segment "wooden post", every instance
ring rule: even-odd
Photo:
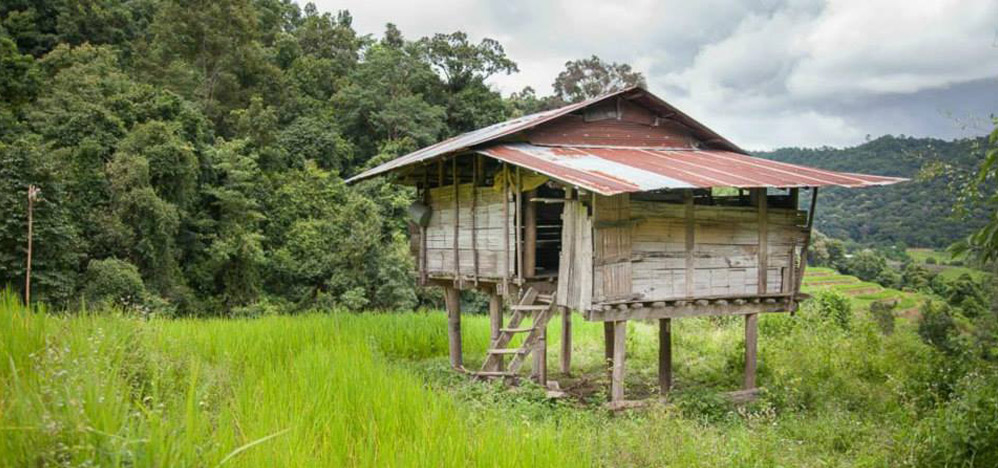
[[[534,360],[533,373],[538,383],[543,386],[547,385],[547,330],[546,325],[542,330],[534,354]]]
[[[420,260],[419,264],[420,268],[420,286],[426,286],[428,276],[427,243],[427,226],[419,225],[420,235]],[[430,195],[429,168],[424,165],[422,202],[428,207],[431,206]]]
[[[745,315],[745,372],[743,389],[748,390],[756,388],[757,348],[757,330],[758,314],[753,313]]]
[[[452,158],[452,169],[454,189],[454,221],[453,232],[454,236],[453,243],[453,249],[454,259],[453,263],[454,277],[454,281],[456,285],[460,286],[461,282],[459,246],[459,226],[460,222],[459,217],[460,208],[459,203],[459,178],[457,162],[457,157]]]
[[[528,278],[534,277],[536,270],[537,225],[537,205],[531,201],[537,194],[536,190],[532,190],[526,193],[526,203],[524,209],[524,261],[524,276]]]
[[[671,329],[671,318],[659,319],[659,381],[660,393],[662,396],[666,395],[671,388],[672,382],[672,364]]]
[[[560,368],[561,372],[566,375],[570,375],[572,340],[572,325],[571,310],[567,307],[561,307],[562,323],[561,352]]]
[[[768,293],[768,205],[766,191],[765,187],[758,189],[754,189],[756,196],[758,215],[758,293],[761,295]]]
[[[491,348],[494,348],[496,343],[499,338],[501,329],[503,324],[503,320],[502,299],[495,287],[491,292],[489,302],[490,326]],[[502,355],[497,356],[498,362],[497,370],[501,371],[504,367],[504,360]]]
[[[603,322],[604,328],[604,359],[607,371],[607,375],[608,379],[612,380],[613,353],[614,353],[614,323],[609,321]]]
[[[509,224],[509,187],[508,168],[507,164],[503,161],[501,172],[503,180],[503,198],[502,196],[503,203],[502,207],[503,219],[503,244],[504,248],[503,261],[502,283],[503,287],[503,294],[509,295],[508,286],[510,259]]]
[[[692,190],[684,190],[685,219],[685,294],[687,298],[693,298],[695,294],[695,260],[694,256],[695,244],[695,208],[693,194]]]
[[[475,155],[473,158],[473,170],[471,190],[471,206],[470,210],[471,220],[471,245],[473,260],[473,280],[475,285],[478,286],[479,276],[479,258],[477,238],[477,210],[479,175],[479,167],[481,164],[482,155]]]
[[[624,371],[626,348],[626,340],[627,320],[613,322],[613,339],[614,343],[613,350],[613,361],[611,383],[611,402],[619,402],[624,400],[624,385],[625,369]]]
[[[463,360],[461,334],[460,299],[460,290],[452,286],[444,286],[444,292],[445,300],[448,316],[448,327],[449,349],[450,363],[453,368],[460,369],[463,367]]]
[[[29,185],[27,195],[28,204],[27,217],[27,256],[25,286],[25,307],[30,308],[31,300],[31,280],[32,264],[33,242],[33,204],[41,190],[33,185]]]
[[[515,175],[516,180],[515,191],[515,217],[516,227],[515,225],[516,240],[517,274],[518,284],[522,285],[524,276],[524,260],[523,256],[524,252],[523,233],[523,215],[522,190],[522,180],[521,169],[517,165]]]

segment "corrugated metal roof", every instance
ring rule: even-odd
[[[662,189],[722,187],[801,187],[824,186],[860,187],[894,184],[908,179],[900,178],[837,172],[773,161],[724,150],[687,150],[595,147],[539,146],[523,143],[496,145],[478,149],[479,153],[520,166],[604,195]]]
[[[528,115],[489,126],[448,139],[400,157],[347,179],[349,183],[379,175],[408,165],[432,159],[436,157],[461,151],[525,130],[608,99],[619,96],[637,101],[691,128],[710,144],[745,153],[746,152],[687,115],[643,89],[639,87],[630,87],[625,89],[556,109]]]

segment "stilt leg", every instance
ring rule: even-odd
[[[545,386],[547,385],[547,370],[546,366],[547,362],[547,344],[546,340],[547,336],[546,326],[542,331],[534,355],[533,376],[540,385]]]
[[[745,316],[745,364],[744,389],[749,390],[756,388],[757,347],[757,330],[758,314],[749,314]]]
[[[659,377],[660,395],[665,396],[671,388],[672,384],[672,358],[671,335],[671,318],[659,319]]]
[[[445,286],[445,299],[448,316],[449,353],[451,366],[457,369],[463,366],[461,335],[460,300],[460,292],[457,288],[450,286]]]
[[[612,381],[613,352],[614,354],[614,323],[608,321],[603,323],[604,327],[605,361],[607,372],[607,378]]]
[[[561,372],[566,375],[570,375],[571,359],[572,337],[571,309],[564,307],[562,310],[562,326],[561,349]]]
[[[493,290],[490,296],[489,306],[490,318],[490,334],[491,342],[494,344],[499,337],[503,322],[502,298],[501,297],[496,290]],[[504,360],[503,356],[497,356],[498,364],[495,370],[502,371],[504,368]]]
[[[613,335],[614,340],[612,373],[611,386],[611,402],[619,402],[624,400],[624,386],[626,339],[627,321],[618,321],[613,323],[614,329]]]

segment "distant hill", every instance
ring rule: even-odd
[[[953,177],[940,177],[928,180],[917,180],[921,167],[932,161],[939,161],[954,168],[958,173],[969,174],[977,168],[985,139],[969,139],[949,141],[927,138],[884,136],[855,147],[841,149],[833,148],[788,148],[756,153],[760,157],[840,171],[908,177],[912,181],[891,186],[860,189],[827,188],[820,191],[816,228],[829,236],[869,244],[879,244],[903,242],[910,246],[927,247],[944,247],[963,237],[973,229],[982,225],[985,219],[984,213],[977,213],[968,220],[955,219],[952,210],[957,195],[949,188]]]

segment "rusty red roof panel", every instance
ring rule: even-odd
[[[902,178],[837,172],[763,159],[725,150],[674,150],[666,149],[546,146],[539,146],[526,143],[512,143],[495,145],[478,149],[479,153],[520,166],[604,195],[664,189],[726,187],[752,188],[757,187],[802,187],[825,186],[859,187],[887,185],[907,180]]]
[[[725,139],[699,122],[640,87],[634,86],[591,99],[559,108],[528,115],[496,124],[450,138],[405,155],[351,177],[346,181],[350,183],[372,177],[414,164],[430,160],[438,157],[456,153],[529,129],[608,99],[616,97],[638,101],[659,113],[669,115],[678,123],[692,129],[709,144],[737,151],[745,152],[733,143]]]

